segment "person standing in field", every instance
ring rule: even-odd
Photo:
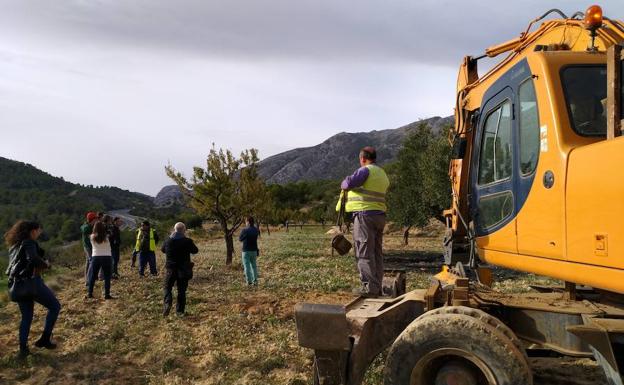
[[[175,283],[177,287],[177,292],[176,315],[181,316],[185,315],[186,295],[189,280],[193,277],[193,265],[190,255],[198,253],[198,249],[192,239],[186,237],[186,227],[184,223],[179,222],[174,225],[174,231],[167,240],[164,241],[161,250],[166,256],[164,288],[164,301],[163,316],[168,316],[172,306],[172,289]]]
[[[112,240],[111,240],[113,229],[112,218],[111,216],[107,214],[103,214],[103,216],[98,221],[102,222],[105,226],[107,236],[111,245],[111,258],[112,256]],[[103,270],[101,268],[100,270],[99,277],[98,275],[99,280],[104,280]],[[98,219],[99,217],[99,213],[98,213]],[[111,277],[112,279],[112,274]]]
[[[56,348],[56,344],[51,341],[54,326],[62,306],[51,289],[46,286],[41,276],[42,271],[50,267],[49,262],[44,259],[45,252],[39,246],[36,240],[43,233],[40,223],[28,221],[18,221],[4,236],[6,244],[9,248],[9,265],[6,272],[9,283],[9,288],[15,288],[20,285],[29,285],[28,293],[22,292],[20,298],[12,298],[17,295],[17,290],[11,295],[12,299],[17,302],[21,313],[21,320],[19,330],[19,352],[17,358],[22,359],[29,355],[28,340],[34,313],[34,302],[39,303],[48,309],[42,335],[35,343],[35,347],[50,349]]]
[[[360,168],[341,182],[342,193],[341,198],[347,197],[345,211],[352,214],[354,218],[353,237],[354,237],[356,260],[362,286],[354,290],[354,294],[366,297],[374,297],[382,295],[382,285],[384,269],[383,264],[383,231],[385,226],[387,209],[385,199],[389,184],[389,180],[384,170],[376,164],[377,153],[373,147],[367,146],[362,149],[359,154]],[[342,201],[338,201],[337,212],[340,207]]]
[[[112,258],[111,247],[105,224],[99,221],[94,224],[93,231],[90,237],[92,248],[92,257],[89,272],[88,298],[93,298],[93,289],[100,270],[103,272],[105,299],[113,299],[110,293],[112,268]]]
[[[257,241],[259,233],[258,229],[254,225],[254,218],[250,216],[246,218],[246,227],[240,232],[239,239],[242,243],[242,261],[246,283],[251,286],[251,285],[258,286],[258,276],[257,259],[259,252]]]
[[[157,275],[156,256],[155,252],[156,248],[156,243],[158,243],[159,239],[158,235],[153,228],[151,228],[149,221],[143,221],[140,229],[137,230],[137,234],[134,253],[138,253],[139,257],[139,275],[144,276],[145,267],[149,264],[150,273],[153,277]]]
[[[112,222],[111,231],[109,237],[111,247],[113,266],[112,279],[118,279],[119,277],[118,267],[120,258],[121,238],[121,234],[120,227],[124,224],[120,217],[115,217]]]
[[[90,240],[90,236],[93,231],[93,226],[97,219],[97,214],[94,212],[88,212],[86,215],[86,222],[80,227],[82,243],[85,255],[85,286],[88,286],[89,278],[89,267],[91,259],[92,250],[92,246]]]

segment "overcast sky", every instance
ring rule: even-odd
[[[452,115],[457,68],[464,54],[481,54],[486,47],[518,36],[531,19],[556,6],[569,15],[590,5],[587,1],[560,0],[556,1],[344,0],[40,0],[0,1],[0,156],[22,161],[73,182],[97,185],[112,185],[153,195],[170,182],[163,172],[167,162],[188,173],[193,165],[203,165],[211,143],[240,152],[243,148],[258,147],[261,159],[292,148],[314,145],[339,132],[356,132],[395,128],[425,117]],[[621,0],[601,1],[606,16],[624,19],[624,6]]]

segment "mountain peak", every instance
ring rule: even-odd
[[[293,149],[270,157],[259,162],[259,174],[269,183],[276,183],[281,184],[303,180],[315,180],[338,179],[350,174],[358,166],[357,159],[360,149],[365,146],[370,145],[376,147],[378,154],[378,163],[383,164],[393,161],[396,157],[406,136],[422,123],[429,124],[434,132],[439,132],[442,127],[453,122],[453,117],[436,117],[420,120],[398,128],[353,133],[341,132],[332,136],[316,146]]]

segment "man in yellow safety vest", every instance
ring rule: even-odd
[[[133,256],[138,253],[139,257],[139,275],[144,276],[145,267],[149,264],[150,273],[153,277],[157,275],[156,258],[155,252],[156,248],[156,243],[158,243],[159,239],[158,235],[153,228],[151,228],[149,221],[143,221],[140,229],[137,230],[137,236]]]
[[[354,237],[356,259],[361,281],[362,287],[354,290],[354,294],[366,297],[374,297],[382,295],[383,265],[383,255],[382,251],[383,231],[385,226],[387,209],[385,201],[386,192],[389,186],[389,180],[384,170],[376,164],[376,151],[373,147],[367,146],[362,149],[359,154],[359,160],[361,167],[353,174],[345,178],[341,184],[342,191],[341,200],[346,194],[346,212],[352,213],[354,218],[353,239]],[[341,202],[340,200],[336,209],[339,209]]]

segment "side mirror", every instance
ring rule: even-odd
[[[459,137],[454,140],[453,145],[451,152],[451,159],[462,159],[465,157],[467,142],[466,138]]]

